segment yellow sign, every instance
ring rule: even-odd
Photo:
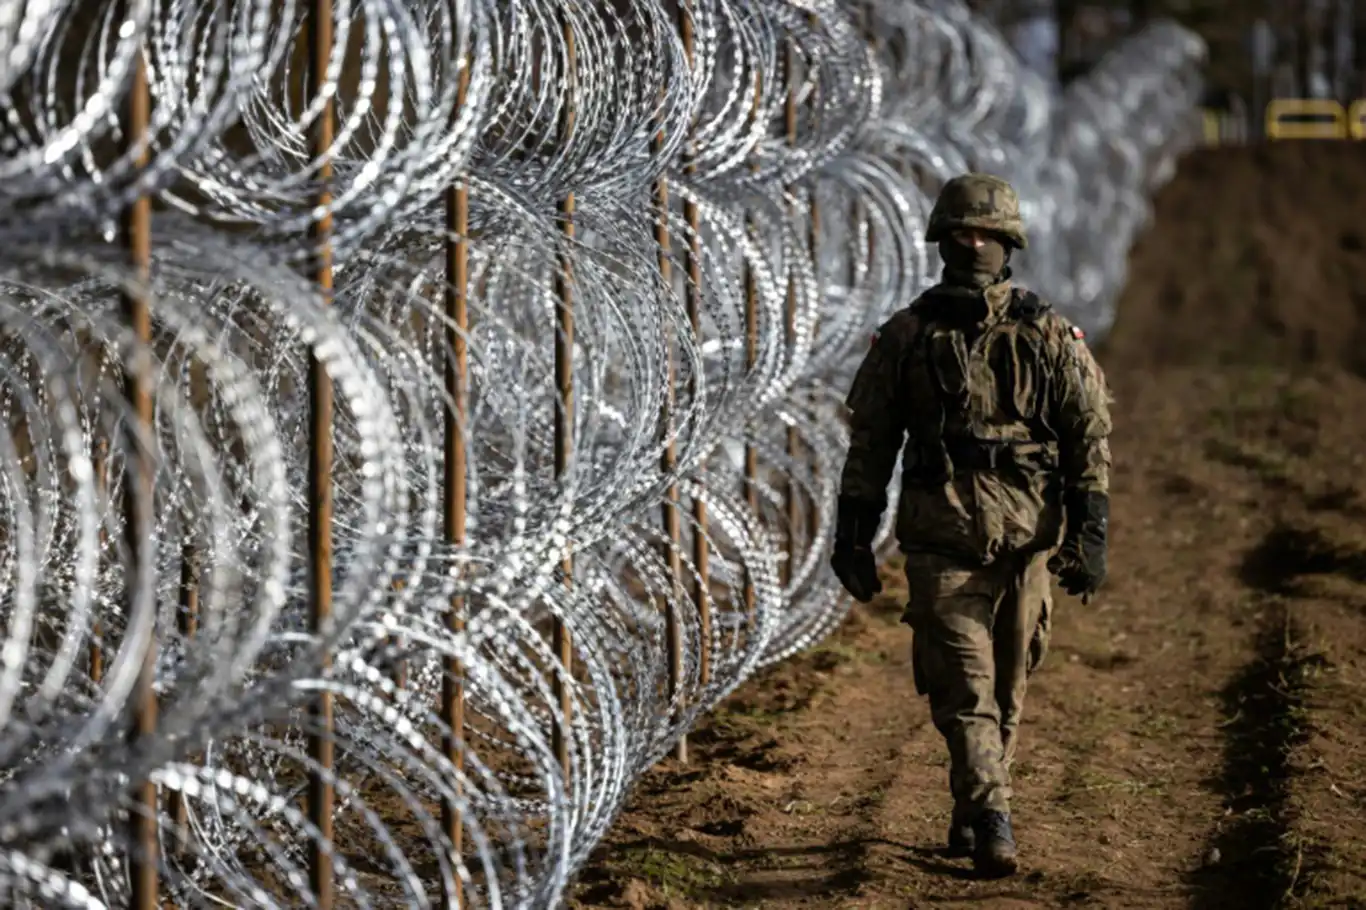
[[[1366,99],[1358,99],[1352,103],[1348,111],[1348,122],[1350,134],[1353,139],[1366,139]]]
[[[1221,134],[1219,112],[1206,108],[1202,108],[1204,128],[1204,136],[1206,144],[1210,146],[1216,146],[1220,144]]]
[[[1267,105],[1265,116],[1266,137],[1273,140],[1284,139],[1346,139],[1349,133],[1347,112],[1339,102],[1329,99],[1275,99]]]

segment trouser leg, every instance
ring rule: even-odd
[[[1004,769],[1008,776],[1016,752],[1020,722],[1026,694],[1028,676],[1042,657],[1041,646],[1046,648],[1048,629],[1039,625],[1050,605],[1049,575],[1046,567],[1047,553],[1031,556],[1007,586],[997,613],[993,639],[996,690],[995,695],[1001,719],[1000,725]]]
[[[1001,734],[1001,716],[997,699],[992,634],[1000,587],[982,570],[949,571],[915,576],[913,564],[908,562],[913,627],[918,641],[915,654],[930,703],[933,722],[945,740],[950,754],[950,785],[955,804],[954,819],[966,821],[985,809],[1008,811],[1010,795]]]

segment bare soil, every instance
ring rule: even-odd
[[[889,594],[854,613],[830,640],[745,686],[694,732],[689,765],[666,762],[640,782],[631,804],[575,886],[578,908],[897,908],[934,906],[1164,908],[1366,907],[1366,363],[1366,145],[1305,143],[1194,153],[1157,200],[1156,224],[1136,248],[1120,322],[1100,353],[1117,395],[1111,580],[1089,608],[1059,593],[1053,650],[1031,686],[1017,771],[1016,821],[1024,868],[1006,881],[977,881],[967,863],[940,855],[950,807],[944,749],[911,680],[896,565],[886,565]]]

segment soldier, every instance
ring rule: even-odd
[[[928,697],[934,723],[947,742],[954,809],[948,842],[952,854],[972,857],[979,874],[1009,876],[1018,866],[1010,815],[1010,773],[1027,679],[1044,659],[1050,634],[1050,571],[1068,593],[1088,601],[1106,577],[1109,470],[1110,396],[1103,373],[1084,343],[1083,334],[1034,294],[1012,286],[1008,261],[1027,242],[1014,189],[999,177],[970,173],[947,182],[930,216],[926,241],[939,244],[943,280],[881,326],[847,396],[851,442],[843,472],[832,566],[847,591],[865,603],[881,590],[872,544],[886,506],[887,488],[900,452],[903,472],[894,530],[905,559],[909,601],[902,619],[913,629],[912,664],[917,692]]]

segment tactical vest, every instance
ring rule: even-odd
[[[1049,471],[1057,467],[1056,435],[1047,424],[1047,379],[1036,355],[1031,362],[1020,362],[1018,343],[1011,364],[1004,368],[1006,381],[986,359],[1000,343],[995,340],[1003,327],[1015,325],[1029,352],[1042,353],[1045,339],[1039,321],[1050,308],[1038,295],[1015,287],[1005,315],[975,335],[963,332],[937,333],[944,319],[935,311],[945,304],[923,297],[912,306],[921,311],[902,374],[912,410],[928,418],[908,421],[908,444],[903,460],[903,482],[915,485],[940,485],[952,479],[956,472],[1018,470],[1032,472]],[[981,382],[991,381],[993,419],[989,423],[977,412],[982,407]],[[1029,386],[1020,405],[1021,382]]]

